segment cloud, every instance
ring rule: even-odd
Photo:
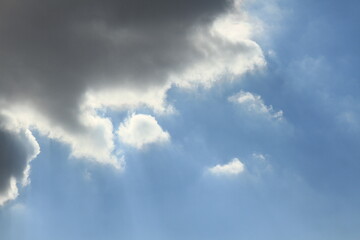
[[[245,167],[243,163],[237,158],[233,158],[229,163],[222,165],[217,165],[208,169],[209,172],[214,175],[224,176],[228,176],[237,175],[241,173],[245,170]]]
[[[120,124],[118,132],[119,137],[122,142],[129,145],[139,149],[143,148],[146,145],[153,143],[162,143],[170,141],[170,136],[168,132],[164,131],[153,116],[141,114],[133,114],[127,119],[122,123]]]
[[[18,186],[25,186],[29,183],[30,161],[34,159],[39,154],[40,150],[39,146],[34,137],[28,129],[24,129],[13,126],[7,117],[3,115],[0,115],[0,206],[9,200],[15,199],[18,195]]]
[[[133,110],[139,107],[148,107],[156,113],[170,113],[172,108],[166,101],[167,91],[173,86],[192,88],[200,85],[211,87],[214,82],[228,79],[234,80],[246,72],[255,70],[264,66],[265,62],[262,51],[258,44],[251,39],[256,27],[247,16],[239,1],[205,0],[164,1],[160,0],[149,1],[143,0],[91,0],[86,2],[79,0],[50,1],[44,0],[23,0],[17,1],[5,0],[0,3],[0,113],[5,113],[17,127],[16,131],[35,129],[41,134],[69,145],[72,156],[104,164],[109,164],[119,169],[123,167],[124,156],[118,154],[111,118],[98,115],[98,109],[110,108],[116,111]],[[134,143],[138,149],[152,140],[141,138],[128,134],[129,139],[122,139],[124,143]],[[166,138],[164,133],[157,140]],[[20,150],[24,143],[18,142]]]
[[[256,184],[262,181],[273,174],[274,170],[269,160],[267,154],[266,156],[260,153],[254,153],[249,156],[241,160],[238,158],[234,158],[229,162],[223,165],[219,164],[212,167],[206,168],[206,173],[210,173],[213,176],[223,177],[228,176],[234,176],[241,175],[244,181],[249,184]]]
[[[254,180],[256,179],[260,179],[263,175],[270,174],[273,172],[273,168],[269,161],[269,159],[264,155],[260,153],[253,153],[250,159],[247,170],[248,170],[249,174]]]
[[[0,3],[0,49],[0,109],[8,111],[26,128],[30,126],[50,137],[69,144],[73,151],[72,156],[93,159],[99,162],[118,165],[122,158],[113,155],[114,142],[110,136],[112,127],[109,120],[96,115],[96,109],[108,107],[117,110],[130,110],[144,105],[158,112],[168,112],[171,107],[166,104],[166,92],[171,86],[190,87],[200,84],[210,86],[215,81],[223,79],[223,75],[237,76],[265,65],[262,49],[251,39],[252,25],[238,2],[217,0],[175,1],[133,1],[93,0],[84,4],[80,0],[53,2],[42,0],[19,1],[15,2],[6,0]],[[98,144],[102,138],[103,144]]]
[[[10,111],[1,111],[6,115],[11,123],[18,128],[35,128],[43,135],[56,140],[67,143],[70,147],[72,156],[78,158],[83,158],[91,161],[95,161],[102,164],[109,164],[120,170],[123,163],[123,156],[114,154],[115,147],[113,139],[113,126],[109,118],[100,117],[92,109],[83,110],[78,117],[81,124],[76,128],[63,128],[53,124],[45,117],[24,106],[13,106]]]
[[[281,110],[276,112],[271,105],[269,106],[265,105],[264,101],[262,100],[261,96],[248,92],[240,91],[239,93],[235,95],[228,98],[229,101],[238,104],[246,110],[246,111],[251,112],[258,114],[264,115],[269,118],[271,119],[282,120],[283,118],[283,113]]]

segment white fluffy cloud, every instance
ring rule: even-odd
[[[218,175],[222,176],[224,175],[226,176],[237,175],[241,173],[245,170],[245,167],[243,163],[237,158],[233,158],[229,163],[222,165],[219,164],[215,166],[208,169],[209,172],[214,175]]]
[[[243,9],[241,1],[234,1],[234,6],[231,10],[215,19],[208,27],[194,30],[189,37],[197,52],[201,53],[199,58],[181,72],[171,74],[170,80],[178,86],[183,87],[191,87],[200,85],[208,87],[211,87],[214,82],[226,79],[232,80],[236,77],[238,77],[247,72],[255,70],[264,67],[266,63],[263,53],[259,45],[251,39],[254,33],[260,28],[260,24],[253,22]]]
[[[114,153],[115,147],[113,136],[113,126],[110,119],[98,116],[94,111],[90,109],[82,110],[78,117],[82,124],[76,127],[76,129],[67,127],[65,128],[57,126],[53,126],[51,122],[44,116],[38,112],[30,108],[25,108],[21,106],[15,106],[9,111],[2,111],[6,115],[14,128],[26,129],[33,128],[37,129],[41,134],[50,138],[66,143],[71,147],[71,157],[82,158],[104,164],[109,164],[120,170],[123,163],[123,156],[118,156]]]
[[[261,96],[248,92],[240,91],[239,93],[235,95],[228,98],[229,101],[238,104],[242,107],[247,111],[255,113],[264,115],[269,118],[273,119],[280,120],[283,118],[283,113],[281,110],[276,112],[271,105],[269,106],[265,105],[265,104]]]
[[[168,132],[164,131],[153,116],[142,114],[133,114],[122,123],[120,125],[118,132],[119,137],[122,142],[129,145],[139,149],[143,148],[145,145],[153,143],[162,143],[166,142],[170,140],[170,136]]]
[[[263,177],[273,173],[273,168],[266,156],[260,153],[254,153],[245,159],[240,160],[239,158],[234,158],[229,162],[225,164],[218,164],[214,166],[207,168],[206,172],[214,176],[224,177],[227,176],[236,176],[241,174],[247,181],[254,183],[261,181]]]

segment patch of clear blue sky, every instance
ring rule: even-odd
[[[174,89],[169,92],[169,100],[177,108],[179,115],[158,117],[159,124],[171,134],[173,143],[164,147],[154,146],[142,152],[126,149],[127,166],[125,173],[119,174],[110,168],[68,158],[68,148],[56,142],[40,138],[42,153],[32,164],[31,184],[22,191],[18,199],[0,210],[0,239],[19,240],[102,239],[177,240],[191,239],[258,240],[305,239],[324,240],[339,239],[356,240],[360,238],[360,221],[359,190],[360,150],[358,146],[360,141],[359,56],[360,29],[358,12],[360,5],[357,1],[305,1],[280,2],[288,14],[278,33],[265,40],[257,39],[266,52],[273,49],[277,56],[267,56],[268,68],[266,72],[247,76],[237,84],[224,84],[207,91],[203,91],[193,94]],[[223,179],[211,177],[203,173],[207,167],[227,162],[234,157],[239,157],[249,169],[258,167],[252,153],[263,153],[273,168],[272,172],[264,172],[254,179],[244,176]],[[286,121],[282,123],[275,123],[247,113],[227,101],[228,97],[242,89],[261,95],[267,105],[272,105],[275,110],[283,110]],[[127,114],[120,114],[116,120],[117,124]]]

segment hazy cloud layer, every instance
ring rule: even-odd
[[[117,110],[133,109],[139,106],[147,106],[158,112],[165,112],[172,108],[166,102],[166,92],[171,86],[190,87],[200,84],[210,86],[215,81],[221,80],[225,73],[228,80],[265,65],[261,48],[250,38],[253,27],[241,7],[241,1],[211,0],[180,1],[106,0],[75,1],[21,0],[17,1],[5,0],[0,2],[0,106],[0,112],[5,112],[16,121],[20,129],[36,128],[41,134],[68,144],[71,148],[73,156],[113,165],[117,168],[122,168],[123,156],[117,155],[111,119],[100,116],[96,113],[96,109],[107,107]],[[5,134],[5,141],[11,141],[11,137]],[[9,177],[1,181],[6,185],[9,181]],[[5,163],[9,158],[2,158]]]

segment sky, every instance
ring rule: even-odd
[[[107,0],[50,0],[1,0],[0,8],[0,240],[98,240],[203,240],[304,240],[358,240],[360,236],[360,191],[358,185],[360,181],[360,71],[358,66],[360,55],[359,2],[352,0],[339,1],[329,0],[185,0],[181,1]]]

